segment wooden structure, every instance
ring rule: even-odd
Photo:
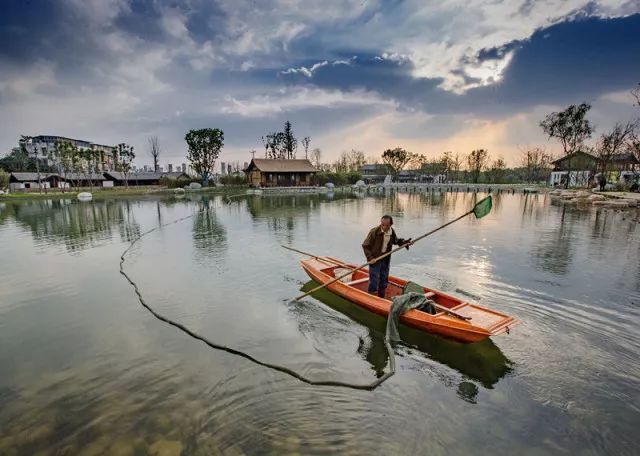
[[[255,159],[254,157],[244,171],[247,176],[249,184],[254,187],[272,187],[281,186],[285,187],[296,186],[310,186],[312,177],[317,171],[308,159]]]
[[[437,290],[424,287],[425,296],[435,302],[438,312],[433,315],[416,309],[408,311],[400,317],[400,322],[420,330],[436,334],[462,342],[468,343],[481,341],[489,337],[507,333],[521,322],[514,318],[500,312],[467,302],[461,299]],[[369,274],[367,270],[353,271],[347,282],[338,281],[326,286],[330,291],[374,313],[387,317],[392,304],[391,298],[403,293],[407,281],[389,275],[389,282],[384,299],[367,293]],[[301,261],[303,269],[313,280],[321,284],[327,283],[341,274],[358,267],[329,257],[315,257]]]

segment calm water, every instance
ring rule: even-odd
[[[213,340],[319,379],[370,382],[389,367],[383,341],[385,321],[325,292],[296,306],[284,303],[308,282],[296,255],[280,248],[280,243],[360,263],[362,239],[383,213],[392,213],[399,236],[417,236],[471,207],[473,194],[433,194],[372,196],[250,196],[225,203],[219,196],[101,201],[37,201],[0,204],[0,454],[261,454],[301,453],[378,454],[637,454],[640,437],[640,225],[637,213],[572,209],[554,205],[544,196],[496,195],[493,213],[480,221],[465,219],[393,258],[391,273],[472,299],[524,320],[513,333],[480,344],[464,345],[404,329],[405,345],[397,346],[397,374],[374,392],[310,386],[237,357],[214,350],[159,321],[143,308],[118,270],[119,256],[132,238],[158,225],[210,208],[206,212],[151,233],[133,249],[127,266],[149,302],[160,312]]]

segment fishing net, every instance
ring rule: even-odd
[[[473,210],[475,217],[479,219],[487,215],[491,211],[492,207],[492,198],[493,197],[489,196],[477,203]]]

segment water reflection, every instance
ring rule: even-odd
[[[215,210],[215,204],[207,197],[202,197],[197,207],[197,212],[193,219],[192,232],[193,241],[196,252],[200,261],[220,256],[227,248],[227,237],[225,228],[218,220]]]
[[[513,371],[513,364],[490,339],[474,344],[463,344],[452,341],[407,327],[401,325],[401,336],[403,343],[407,346],[418,350],[426,355],[431,359],[447,366],[462,374],[464,378],[476,381],[486,388],[493,388],[501,378]],[[370,365],[376,376],[381,377],[388,365],[388,354],[383,341],[386,327],[386,320],[324,289],[314,293],[313,297],[367,328],[368,334],[366,339],[361,338],[361,342],[358,348],[358,352]],[[318,284],[310,280],[302,287],[301,291],[308,291]],[[461,391],[473,391],[468,387],[463,387]],[[458,388],[457,382],[454,386]]]
[[[31,232],[33,238],[40,243],[45,244],[53,243],[62,244],[70,251],[78,251],[93,247],[112,238],[115,230],[119,232],[121,240],[128,241],[138,236],[140,232],[140,227],[136,220],[131,201],[112,201],[82,202],[66,199],[38,200],[13,203],[8,203],[0,214],[0,224],[4,224],[13,219],[18,225]]]

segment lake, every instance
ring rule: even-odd
[[[310,385],[206,345],[158,319],[140,305],[130,284],[119,273],[120,255],[135,237],[157,227],[132,247],[125,266],[154,310],[213,341],[316,379],[371,383],[390,367],[383,341],[385,321],[325,291],[294,305],[285,302],[309,282],[298,262],[303,257],[280,248],[281,243],[317,254],[362,263],[361,241],[384,212],[393,215],[399,237],[416,237],[468,210],[480,196],[469,193],[395,193],[366,195],[244,196],[227,201],[219,195],[100,200],[38,200],[0,203],[0,454],[297,454],[637,454],[640,436],[640,225],[637,212],[580,209],[553,204],[546,195],[496,194],[492,213],[479,221],[468,217],[392,257],[391,273],[477,302],[521,319],[523,323],[508,334],[478,344],[465,345],[402,328],[403,343],[395,348],[397,373],[373,392]]]

